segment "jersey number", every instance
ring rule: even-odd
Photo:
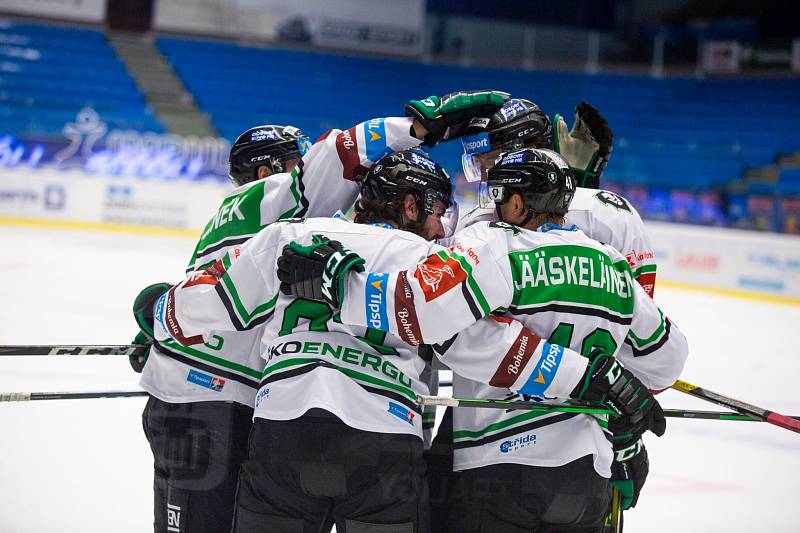
[[[296,299],[287,306],[284,312],[284,317],[279,336],[290,335],[298,325],[301,319],[309,320],[308,331],[328,332],[327,324],[330,319],[340,323],[338,315],[334,316],[329,306],[325,303],[304,299]],[[357,338],[369,345],[381,355],[399,355],[394,348],[383,345],[387,332],[367,327],[365,334]]]
[[[611,356],[616,352],[617,344],[608,330],[598,327],[582,340],[580,353],[586,357],[598,351],[603,354]],[[561,322],[554,330],[549,338],[549,343],[570,347],[574,331],[574,325],[566,322]]]

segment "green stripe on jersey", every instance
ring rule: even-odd
[[[262,380],[276,371],[291,367],[315,363],[324,362],[326,368],[332,368],[355,380],[374,385],[380,386],[381,388],[393,390],[402,394],[416,403],[417,397],[413,390],[402,385],[385,380],[348,368],[334,364],[325,359],[317,358],[291,358],[279,362],[264,369]]]
[[[610,311],[623,316],[630,316],[633,312],[634,301],[632,293],[630,267],[625,260],[614,262],[602,251],[592,247],[577,245],[548,245],[525,251],[515,251],[508,254],[514,286],[513,306],[519,308],[558,302],[606,308]]]
[[[262,369],[255,369],[226,360],[190,347],[186,347],[175,341],[167,340],[160,343],[168,348],[207,362],[225,369],[232,370],[239,373],[253,378],[257,380],[262,376]]]
[[[472,275],[472,267],[467,259],[461,255],[454,252],[448,253],[444,251],[440,250],[436,254],[442,261],[446,262],[451,258],[456,259],[467,274],[467,284],[470,290],[475,297],[483,312],[484,316],[489,314],[492,310],[489,305],[479,285]]]
[[[475,439],[480,438],[490,433],[507,428],[514,425],[547,415],[552,415],[552,413],[529,411],[489,425],[480,430],[463,430],[453,431],[453,440]]]
[[[633,270],[632,274],[634,277],[638,277],[644,274],[648,273],[657,272],[657,265],[653,264],[649,264],[647,265],[642,265]]]
[[[293,197],[295,203],[294,206],[289,209],[278,217],[279,219],[294,218],[299,210],[301,198],[301,195],[298,188],[298,176],[301,171],[301,166],[297,166],[291,171],[292,183],[290,187],[290,191]]]
[[[245,327],[250,324],[253,320],[264,314],[274,308],[278,298],[278,294],[269,300],[255,307],[252,311],[248,311],[241,299],[234,283],[227,273],[221,277],[221,281],[230,296],[232,300],[237,314],[241,322]],[[225,259],[229,257],[227,253],[223,259],[223,263],[226,269],[230,266],[230,258],[227,265]]]
[[[663,313],[660,308],[658,310],[660,319],[659,323],[653,333],[648,337],[643,339],[639,337],[631,330],[629,331],[628,336],[639,349],[645,348],[648,345],[652,344],[661,339],[665,331],[665,319]]]

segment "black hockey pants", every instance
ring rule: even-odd
[[[372,433],[351,428],[325,410],[313,409],[301,418],[285,421],[255,419],[250,439],[250,455],[243,465],[240,476],[234,529],[234,533],[316,533],[329,531],[334,522],[338,533],[428,533],[427,486],[425,482],[421,439],[411,435]]]
[[[537,467],[513,464],[497,464],[454,473],[452,491],[448,494],[450,523],[450,531],[464,533],[594,533],[603,531],[603,520],[609,509],[610,491],[608,480],[597,474],[593,467],[593,457],[589,455],[559,467]]]
[[[142,415],[144,431],[154,455],[154,533],[214,533],[227,532],[231,528],[238,471],[246,456],[247,440],[252,421],[252,409],[232,402],[203,402],[179,404],[166,403],[150,396]]]

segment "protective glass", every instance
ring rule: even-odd
[[[441,219],[445,234],[445,238],[451,237],[455,232],[459,219],[459,204],[454,200],[442,216]]]

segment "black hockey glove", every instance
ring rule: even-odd
[[[152,345],[154,341],[154,315],[153,308],[156,301],[159,297],[170,289],[173,285],[163,282],[151,285],[143,289],[137,296],[133,305],[133,312],[136,322],[140,329],[133,341],[133,344],[147,344]],[[141,373],[147,358],[148,349],[144,355],[136,354],[129,356],[129,361],[131,366],[135,372]]]
[[[314,235],[310,245],[303,246],[293,242],[283,248],[282,256],[278,260],[278,277],[281,283],[280,288],[282,293],[296,297],[326,302],[336,309],[340,308],[343,298],[346,275],[351,269],[360,272],[364,270],[364,260],[357,254],[346,248],[338,241],[332,241],[321,235]]]
[[[649,430],[661,437],[666,430],[666,420],[661,406],[646,387],[630,371],[626,369],[613,357],[602,354],[590,356],[591,361],[581,380],[569,396],[576,399],[605,403],[618,412],[618,416],[612,415],[609,420],[609,429],[621,443],[632,443],[638,440],[645,431]]]
[[[615,443],[615,457],[611,467],[612,474],[610,482],[612,486],[618,490],[621,497],[621,507],[623,511],[636,506],[641,491],[649,472],[649,461],[647,451],[641,439],[626,449],[618,450]]]
[[[613,134],[606,120],[596,108],[586,102],[582,102],[575,108],[575,121],[570,132],[564,118],[557,114],[554,121],[556,130],[555,141],[556,150],[569,164],[578,182],[577,186],[592,188],[599,188],[599,179],[605,168],[611,155],[613,142]]]
[[[482,91],[465,91],[446,94],[442,97],[431,96],[422,100],[411,100],[405,106],[405,116],[411,117],[418,120],[426,129],[428,133],[424,138],[422,144],[429,147],[434,147],[441,141],[451,140],[462,136],[470,120],[477,117],[489,117],[499,109],[509,98],[510,94],[499,91],[484,90]]]

